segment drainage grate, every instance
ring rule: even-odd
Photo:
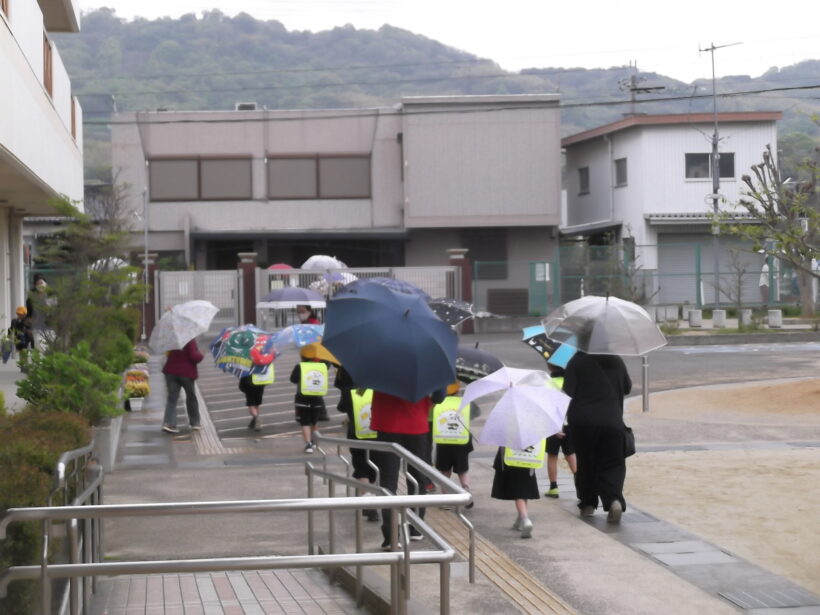
[[[792,588],[775,589],[762,590],[740,590],[718,593],[723,597],[744,609],[773,608],[791,608],[807,606],[820,606],[820,600],[815,596],[804,590]]]
[[[707,543],[695,540],[677,541],[646,543],[633,543],[632,546],[650,555],[659,561],[669,566],[699,565],[737,563],[737,559]]]

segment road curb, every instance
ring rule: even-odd
[[[723,334],[703,334],[699,332],[687,333],[676,335],[667,335],[668,346],[718,345],[741,344],[771,343],[812,342],[820,342],[820,331],[783,331],[782,332]]]

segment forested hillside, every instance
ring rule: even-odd
[[[570,134],[615,120],[632,111],[644,113],[712,111],[711,80],[702,80],[689,84],[624,66],[596,70],[553,68],[534,68],[511,74],[491,62],[416,34],[386,25],[375,31],[346,26],[323,32],[289,31],[278,21],[259,21],[244,13],[232,18],[216,10],[174,19],[126,21],[107,8],[83,14],[81,34],[54,36],[83,106],[86,123],[86,151],[88,175],[99,176],[107,165],[107,131],[104,124],[112,110],[181,109],[232,109],[237,101],[253,101],[270,108],[334,108],[395,104],[401,97],[415,95],[561,93],[563,134]],[[820,61],[807,61],[782,69],[773,68],[760,77],[736,76],[718,80],[718,93],[765,92],[718,98],[719,110],[784,110],[785,116],[780,126],[782,149],[794,150],[797,158],[817,144],[820,131],[810,116],[820,113],[817,89],[766,91],[781,88],[820,84]],[[631,107],[628,81],[634,74],[640,86],[664,86],[664,90],[635,95],[638,102]],[[650,99],[665,99],[660,102],[641,102]]]

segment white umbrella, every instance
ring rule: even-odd
[[[470,384],[465,388],[461,406],[479,398],[500,395],[488,417],[479,439],[484,444],[493,444],[523,450],[544,438],[561,431],[570,400],[569,396],[558,389],[545,371],[503,367],[493,373]]]
[[[326,255],[314,255],[310,257],[302,264],[301,269],[323,270],[340,269],[347,269],[347,265],[335,257]]]
[[[152,332],[149,342],[149,346],[153,351],[158,353],[181,348],[191,340],[202,334],[207,332],[214,317],[220,310],[210,302],[203,300],[194,300],[175,305],[171,310],[166,311]]]
[[[570,345],[584,352],[592,354],[610,354],[628,356],[639,356],[667,345],[667,340],[654,321],[644,309],[635,303],[612,297],[586,296],[561,306],[551,313],[542,321],[547,337],[552,340]]]

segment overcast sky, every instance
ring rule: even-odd
[[[79,0],[83,11],[105,6],[115,9],[120,18],[174,16],[216,8],[231,16],[243,11],[259,19],[281,21],[288,29],[318,31],[349,24],[361,29],[376,29],[386,23],[494,61],[509,71],[529,67],[570,67],[603,68],[636,62],[640,70],[657,72],[686,82],[711,76],[710,53],[699,53],[699,48],[742,43],[715,52],[716,76],[735,74],[758,76],[772,66],[785,66],[807,59],[820,59],[820,2],[813,0],[744,1],[738,0],[692,0],[676,2],[657,0],[590,0],[557,2],[553,0],[108,0]]]

